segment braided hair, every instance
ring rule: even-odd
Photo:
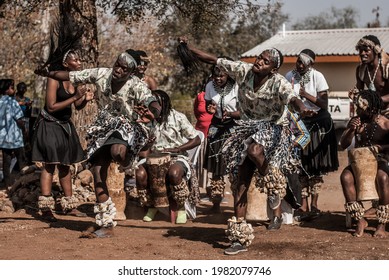
[[[171,110],[172,110],[172,106],[171,101],[169,96],[165,91],[161,90],[153,90],[152,93],[156,98],[158,102],[161,107],[161,111],[158,121],[161,124],[166,124]]]

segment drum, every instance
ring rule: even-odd
[[[167,191],[165,178],[169,168],[171,164],[171,158],[169,153],[161,153],[157,154],[151,154],[146,160],[145,166],[148,174],[148,183],[150,190],[154,207],[158,208],[162,208],[169,207],[169,201]]]
[[[378,199],[378,194],[376,188],[376,177],[378,165],[376,156],[374,151],[369,147],[362,147],[360,148],[356,148],[349,151],[348,154],[349,161],[354,174],[356,184],[357,196],[357,201],[369,200],[373,200]]]
[[[267,194],[263,193],[261,193],[259,189],[255,185],[255,179],[253,175],[253,178],[249,187],[247,194],[247,201],[246,220],[251,221],[266,221],[270,218],[268,218],[267,207]]]
[[[106,181],[109,194],[111,198],[115,205],[117,211],[114,220],[127,220],[124,212],[126,207],[127,199],[126,193],[124,189],[124,181],[125,173],[120,171],[119,168],[120,165],[114,162],[111,162],[108,168],[107,175],[107,179]]]

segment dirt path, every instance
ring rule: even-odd
[[[10,215],[0,211],[0,259],[5,260],[118,260],[160,260],[179,259],[198,260],[257,259],[280,260],[362,260],[389,259],[389,239],[379,239],[371,237],[377,222],[372,218],[363,238],[355,238],[345,229],[344,201],[339,182],[340,170],[325,177],[325,185],[319,200],[320,207],[324,212],[323,216],[313,221],[298,225],[283,225],[279,231],[267,231],[265,225],[254,223],[255,239],[248,252],[234,256],[227,256],[222,253],[228,244],[224,234],[227,219],[232,216],[232,197],[228,196],[228,204],[223,204],[223,214],[215,215],[204,215],[211,205],[207,202],[201,203],[198,208],[198,217],[184,225],[177,226],[170,223],[167,217],[160,214],[155,222],[147,223],[141,221],[142,212],[139,208],[125,221],[120,221],[115,229],[115,237],[103,239],[85,239],[79,238],[82,231],[94,224],[94,220],[91,205],[84,205],[82,209],[88,213],[88,218],[79,218],[64,216],[57,216],[60,222],[50,225],[34,218],[23,210]],[[346,164],[345,152],[340,152],[341,167]]]

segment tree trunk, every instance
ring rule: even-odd
[[[98,43],[97,18],[95,0],[70,0],[71,9],[71,13],[77,22],[78,22],[84,26],[84,30],[82,40],[82,53],[83,69],[97,67],[98,63],[97,61],[98,57]],[[81,144],[84,149],[86,148],[86,127],[94,121],[97,114],[97,102],[93,101],[87,104],[81,111],[73,110],[73,114],[72,119],[77,130]],[[60,5],[64,4],[62,0]]]

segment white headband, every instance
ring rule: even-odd
[[[300,59],[305,66],[308,66],[314,62],[314,59],[310,56],[309,55],[304,53],[300,53],[299,56]]]

